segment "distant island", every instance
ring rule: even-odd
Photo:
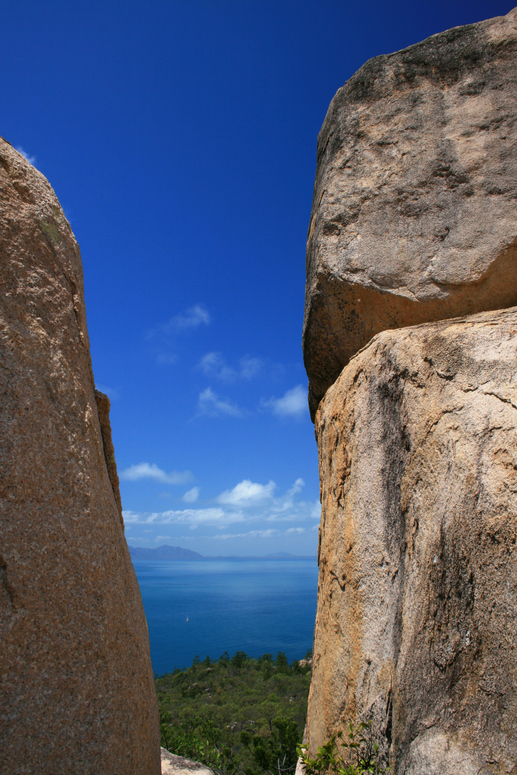
[[[165,545],[155,548],[150,548],[134,547],[128,544],[130,554],[133,559],[162,560],[203,560],[226,559],[267,559],[274,560],[307,559],[316,559],[314,558],[295,555],[287,552],[278,552],[270,554],[258,556],[204,556],[195,551],[179,547]]]
[[[200,560],[205,559],[202,555],[194,551],[178,547],[165,545],[155,548],[141,548],[128,545],[131,557],[135,559],[172,560]]]

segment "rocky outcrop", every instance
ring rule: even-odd
[[[308,742],[312,751],[347,722],[373,719],[374,736],[390,751],[392,775],[477,775],[481,773],[514,773],[517,760],[517,638],[515,626],[517,608],[517,308],[381,333],[353,358],[321,402],[316,418],[322,492],[322,513],[319,554],[320,572],[313,669],[307,724]]]
[[[6,142],[0,139],[0,252],[3,267],[0,276],[0,390],[2,395],[0,473],[0,771],[14,775],[38,773],[42,775],[99,775],[157,775],[160,771],[159,728],[147,631],[141,598],[123,532],[115,479],[108,469],[113,452],[107,440],[107,410],[103,416],[104,441],[94,389],[84,306],[82,270],[79,248],[54,193],[46,179]]]
[[[369,61],[335,96],[318,139],[318,166],[308,242],[304,353],[309,379],[309,398],[318,441],[322,506],[319,553],[320,576],[306,739],[311,754],[337,731],[367,721],[394,775],[479,775],[517,772],[517,634],[517,281],[517,8],[506,16],[440,34],[406,50]]]
[[[213,775],[212,770],[204,765],[171,753],[165,749],[161,747],[161,775]]]
[[[335,381],[350,358],[379,331],[515,305],[517,298],[517,8],[506,16],[447,31],[400,52],[370,60],[336,94],[319,135],[317,171],[308,240],[306,304],[303,339],[312,415],[328,387]]]

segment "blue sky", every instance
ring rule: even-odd
[[[1,117],[0,134],[27,154],[53,185],[82,249],[93,368],[97,386],[112,398],[111,416],[128,542],[135,546],[180,545],[209,555],[264,554],[281,550],[309,556],[316,553],[319,500],[317,450],[306,404],[306,379],[301,352],[306,234],[311,206],[317,135],[334,92],[370,57],[395,51],[450,27],[509,12],[513,3],[500,0],[357,2],[345,0],[173,0],[64,2],[20,0],[3,6],[0,25]]]

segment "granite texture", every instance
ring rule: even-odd
[[[322,502],[319,555],[320,570],[312,679],[306,733],[312,753],[337,729],[372,719],[374,735],[389,757],[392,775],[482,775],[517,772],[517,631],[517,308],[380,333],[351,360],[320,403],[315,422],[319,453]]]
[[[165,749],[161,747],[161,775],[214,775],[212,770],[204,765],[171,753]]]
[[[147,630],[140,593],[124,536],[119,503],[106,461],[114,450],[105,448],[94,388],[84,304],[82,268],[78,245],[55,195],[45,178],[4,140],[0,138],[0,390],[2,401],[0,428],[0,773],[22,775],[156,775],[160,774],[159,724]]]
[[[516,305],[517,299],[517,8],[503,17],[449,30],[402,51],[370,60],[335,94],[318,139],[317,169],[307,247],[307,284],[303,339],[312,417],[323,395],[353,355],[379,331]]]

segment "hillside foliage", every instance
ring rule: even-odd
[[[305,721],[310,677],[310,651],[304,660],[289,663],[284,653],[279,651],[275,658],[269,653],[255,660],[239,650],[232,658],[226,651],[217,661],[195,657],[191,667],[158,677],[155,681],[160,711],[162,746],[171,752],[205,764],[219,775],[287,775],[294,772],[297,759],[296,747],[301,743]]]

